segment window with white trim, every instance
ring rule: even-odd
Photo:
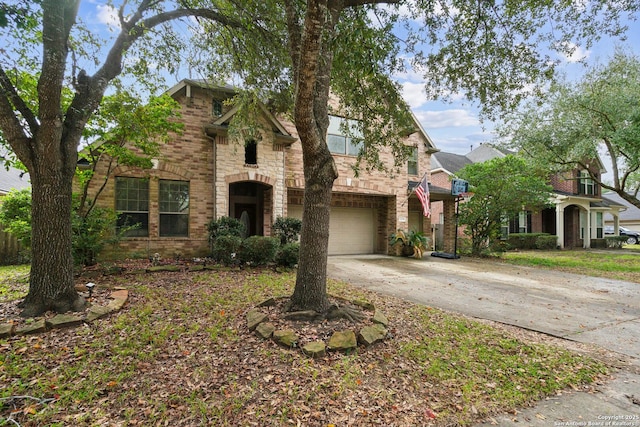
[[[595,195],[595,184],[588,171],[586,170],[581,170],[579,178],[579,194],[588,195]]]
[[[189,189],[189,182],[185,181],[165,180],[159,180],[159,235],[162,237],[187,237],[189,233],[189,206],[190,202]]]
[[[601,239],[604,237],[603,227],[603,213],[601,212],[596,212],[595,214],[595,218],[596,238]]]
[[[528,212],[526,211],[520,211],[518,215],[518,233],[528,233],[528,226],[527,228],[528,222]]]
[[[336,154],[340,154],[354,156],[358,155],[364,146],[362,135],[357,126],[357,121],[335,116],[329,116],[330,123],[327,132],[327,144],[331,153]]]

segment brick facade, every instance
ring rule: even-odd
[[[266,111],[259,118],[258,131],[252,137],[256,144],[255,162],[247,164],[245,156],[245,141],[227,131],[225,120],[233,116],[233,107],[224,104],[221,115],[214,115],[213,99],[222,100],[230,95],[229,91],[208,88],[201,82],[183,81],[168,92],[181,104],[181,121],[185,124],[184,132],[162,147],[162,154],[151,170],[118,168],[108,181],[98,200],[99,206],[115,207],[115,176],[149,178],[149,237],[131,237],[123,240],[116,251],[123,256],[147,256],[156,252],[164,256],[202,256],[209,252],[206,226],[211,220],[225,216],[239,217],[240,210],[248,210],[257,217],[251,224],[254,234],[270,235],[272,222],[279,216],[287,216],[289,206],[302,204],[304,185],[302,162],[302,150],[294,124],[281,117],[276,118]],[[418,147],[418,175],[409,175],[406,168],[393,177],[381,172],[362,172],[357,178],[351,168],[356,158],[352,156],[334,155],[339,177],[334,183],[332,207],[372,208],[375,212],[374,226],[377,233],[374,252],[387,253],[388,236],[398,228],[406,228],[411,211],[422,210],[414,195],[407,204],[408,182],[419,178],[430,169],[430,153],[436,149],[421,129],[407,137],[406,144]],[[165,179],[189,182],[189,237],[159,237],[159,224],[158,181]],[[393,155],[388,151],[382,151],[381,158],[389,165],[393,165]],[[97,176],[106,174],[106,163],[98,165]],[[427,230],[431,229],[429,219],[425,218],[422,225]],[[98,187],[97,181],[89,190],[95,194]]]

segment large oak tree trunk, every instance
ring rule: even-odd
[[[291,298],[292,310],[313,310],[319,313],[325,313],[330,307],[326,288],[330,209],[333,182],[337,177],[337,173],[333,159],[325,144],[319,144],[325,148],[312,158],[306,157],[304,161],[305,181],[305,187],[299,261],[299,266],[294,293]]]
[[[75,291],[73,275],[72,236],[71,222],[72,196],[72,183],[75,161],[57,155],[57,159],[47,158],[36,162],[37,173],[31,174],[32,178],[32,258],[29,293],[21,304],[24,310],[21,315],[25,317],[37,316],[47,311],[62,313],[69,311],[80,311],[86,306],[86,300]]]

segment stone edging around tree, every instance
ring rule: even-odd
[[[75,326],[84,323],[90,323],[113,312],[120,310],[128,300],[128,290],[124,289],[119,289],[112,291],[110,296],[111,300],[106,306],[98,305],[90,306],[87,312],[81,315],[71,313],[59,314],[49,319],[40,319],[32,323],[18,327],[12,323],[0,323],[0,338],[3,338],[15,335],[24,335],[45,332],[49,330]]]
[[[367,347],[385,339],[388,334],[388,318],[379,310],[373,307],[374,313],[372,319],[373,324],[361,328],[358,332],[348,329],[340,331],[335,331],[326,343],[320,340],[307,343],[300,348],[305,355],[314,358],[320,358],[325,356],[327,350],[332,351],[350,352],[356,349],[358,344]],[[268,315],[259,309],[264,303],[248,311],[246,315],[247,328],[265,340],[271,339],[278,344],[286,348],[293,349],[298,347],[298,337],[294,329],[276,329],[275,325],[269,321]]]

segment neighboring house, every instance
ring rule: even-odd
[[[611,204],[620,205],[624,207],[620,211],[618,218],[618,224],[616,224],[616,217],[609,214],[605,215],[605,226],[613,226],[615,230],[618,226],[622,226],[635,231],[640,231],[640,209],[634,205],[631,204],[615,193],[610,192],[603,194],[602,198]]]
[[[301,217],[304,187],[301,147],[294,124],[285,118],[275,116],[263,105],[257,125],[258,133],[245,141],[229,131],[229,124],[238,109],[225,101],[234,95],[232,88],[214,86],[199,80],[183,80],[167,92],[181,105],[181,120],[185,125],[185,130],[162,148],[162,156],[155,160],[151,170],[120,167],[98,199],[99,206],[115,207],[123,222],[142,224],[140,228],[132,231],[120,244],[121,253],[145,255],[157,252],[166,257],[179,253],[184,256],[204,255],[209,252],[207,225],[211,220],[226,216],[241,218],[249,225],[249,235],[271,235],[271,225],[277,217]],[[398,229],[430,230],[430,218],[421,215],[421,206],[415,194],[409,197],[408,188],[430,172],[430,156],[438,150],[416,120],[413,132],[406,136],[406,144],[415,147],[414,155],[409,159],[406,170],[392,177],[380,172],[363,172],[356,178],[352,169],[358,147],[339,130],[344,117],[332,116],[327,139],[340,174],[334,184],[330,225],[329,254],[388,253],[388,237]],[[382,156],[391,162],[392,156],[389,152],[382,152]],[[106,170],[98,165],[98,174]]]
[[[551,200],[554,206],[537,213],[525,211],[504,226],[503,234],[542,232],[558,236],[558,248],[588,248],[596,244],[596,240],[604,238],[604,218],[607,213],[617,220],[619,213],[623,206],[602,196],[600,187],[590,178],[588,170],[573,170],[568,172],[551,175],[549,182],[554,190]],[[467,164],[486,161],[494,158],[507,156],[508,152],[490,144],[485,143],[465,155],[459,155],[441,152],[433,154],[431,177],[433,184],[450,190],[450,182],[459,170]],[[602,162],[598,159],[590,164],[590,170],[599,175],[605,172]],[[433,212],[438,216],[433,219],[434,228],[437,230],[445,215],[440,215],[439,206],[434,204]]]

